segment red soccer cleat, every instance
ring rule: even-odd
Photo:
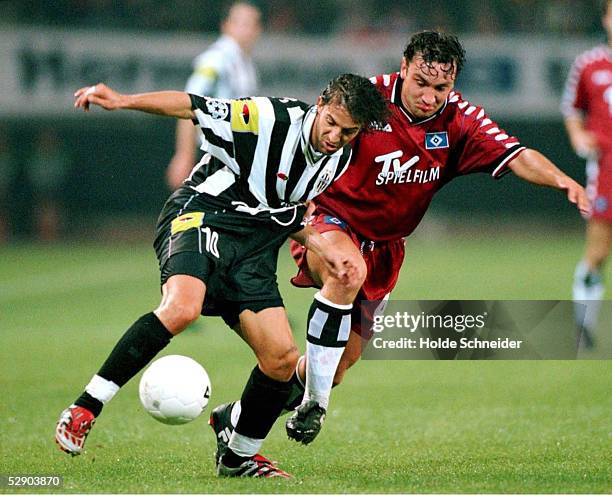
[[[269,460],[260,454],[256,454],[254,457],[244,462],[236,468],[230,468],[224,465],[222,458],[217,465],[217,472],[218,476],[227,477],[252,477],[271,478],[276,477],[289,478],[293,477],[290,474],[280,469],[276,465],[276,463]]]
[[[95,418],[92,412],[85,408],[76,405],[72,405],[63,411],[57,423],[55,433],[55,440],[61,450],[73,456],[81,454],[86,438],[95,422]]]

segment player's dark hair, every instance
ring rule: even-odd
[[[417,53],[422,57],[427,65],[435,62],[441,64],[451,64],[450,69],[455,71],[455,78],[463,67],[465,60],[465,51],[461,44],[456,36],[436,31],[423,31],[413,35],[410,39],[404,51],[404,56],[407,62],[410,62]]]
[[[602,0],[600,3],[600,12],[602,16],[604,16],[608,13],[608,9],[612,9],[612,0]]]
[[[387,103],[382,95],[370,80],[364,77],[353,74],[343,74],[330,81],[321,94],[322,102],[327,104],[333,101],[344,106],[355,122],[367,129],[372,129],[379,128],[385,125],[388,114]]]

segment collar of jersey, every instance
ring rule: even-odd
[[[326,155],[316,151],[310,142],[310,134],[317,112],[317,106],[311,106],[304,116],[302,123],[301,144],[303,153],[308,164],[313,165]]]
[[[430,116],[426,118],[419,119],[410,113],[404,106],[401,100],[401,87],[403,83],[403,79],[398,75],[392,91],[391,100],[395,105],[399,107],[402,112],[406,117],[410,123],[417,125],[427,122],[436,118],[443,112],[446,107],[448,102],[448,97],[444,102],[440,109]]]

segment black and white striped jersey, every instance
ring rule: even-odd
[[[194,168],[184,185],[209,197],[230,197],[248,208],[250,212],[285,209],[302,203],[313,198],[324,190],[347,169],[351,153],[350,147],[346,147],[331,155],[326,155],[316,152],[310,144],[310,134],[316,114],[316,107],[294,99],[258,97],[230,100],[190,95],[195,116],[194,122],[204,135],[202,150],[206,152],[204,157]]]

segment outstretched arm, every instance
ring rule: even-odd
[[[97,105],[107,110],[128,109],[185,119],[194,118],[194,113],[191,108],[191,101],[188,93],[175,91],[165,91],[128,95],[120,94],[101,82],[93,86],[88,86],[75,91],[75,107],[88,111],[90,104]]]
[[[520,178],[534,184],[554,188],[565,192],[569,201],[577,206],[582,215],[589,215],[591,208],[590,203],[586,195],[584,188],[556,167],[552,162],[539,152],[531,149],[526,149],[517,157],[508,164],[509,168]]]

